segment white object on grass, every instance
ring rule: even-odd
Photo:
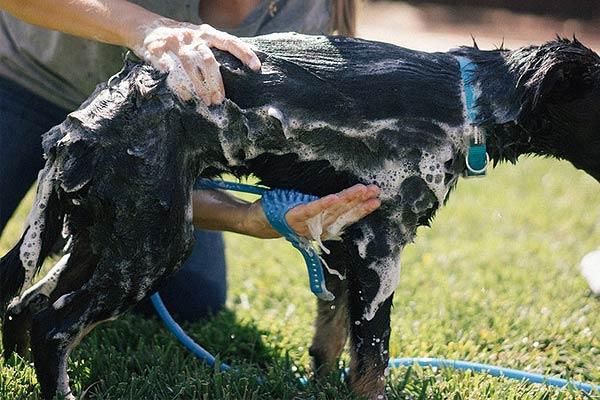
[[[582,274],[586,279],[591,289],[594,294],[600,296],[600,248],[587,254],[583,257],[580,263],[581,269]]]

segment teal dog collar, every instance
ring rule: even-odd
[[[476,96],[472,82],[476,66],[472,61],[464,57],[456,57],[460,65],[461,76],[465,97],[465,105],[470,128],[467,134],[469,143],[465,160],[466,166],[465,177],[480,177],[485,176],[489,162],[489,158],[486,147],[484,131],[476,124],[477,116]]]

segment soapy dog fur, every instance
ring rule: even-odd
[[[130,61],[110,85],[101,85],[81,107],[43,137],[47,162],[39,177],[36,199],[21,241],[0,261],[0,303],[8,305],[3,326],[5,355],[31,347],[43,398],[50,399],[57,391],[71,397],[67,372],[68,353],[97,323],[116,318],[159,287],[184,261],[193,245],[191,199],[192,186],[198,177],[213,177],[225,172],[241,176],[255,174],[266,185],[320,195],[332,194],[356,183],[377,184],[382,190],[382,207],[346,230],[340,242],[325,242],[331,252],[323,258],[346,279],[327,273],[327,288],[337,296],[331,303],[319,299],[316,335],[310,348],[317,377],[332,371],[349,335],[352,358],[348,382],[356,393],[371,399],[385,399],[385,370],[387,365],[391,301],[400,276],[400,253],[413,239],[418,226],[428,225],[464,171],[469,131],[483,130],[491,162],[514,161],[523,153],[563,158],[600,180],[600,57],[576,40],[557,39],[542,45],[514,50],[481,51],[475,47],[464,47],[445,53],[418,52],[387,44],[347,38],[281,34],[249,39],[264,65],[260,73],[251,72],[229,54],[216,51],[228,97],[222,105],[208,108],[197,101],[181,101],[166,84],[165,75],[147,65]],[[471,82],[477,97],[477,119],[473,127],[466,116],[464,89],[457,56],[467,57],[476,68]],[[68,238],[65,257],[39,282],[23,292],[62,233]]]

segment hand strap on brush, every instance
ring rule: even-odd
[[[311,291],[320,299],[330,301],[334,299],[334,295],[328,291],[325,285],[325,280],[322,263],[317,252],[311,245],[309,240],[299,236],[286,222],[285,215],[291,208],[317,200],[319,197],[298,192],[293,190],[273,189],[261,186],[243,184],[218,180],[200,179],[195,184],[194,189],[220,189],[262,195],[261,201],[263,209],[268,220],[272,227],[288,241],[302,254],[307,267]]]

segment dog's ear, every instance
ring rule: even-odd
[[[563,102],[568,102],[583,96],[591,86],[591,82],[584,66],[576,62],[561,62],[553,65],[545,69],[539,70],[530,82],[534,90],[532,101],[532,109],[536,109],[539,105]]]

